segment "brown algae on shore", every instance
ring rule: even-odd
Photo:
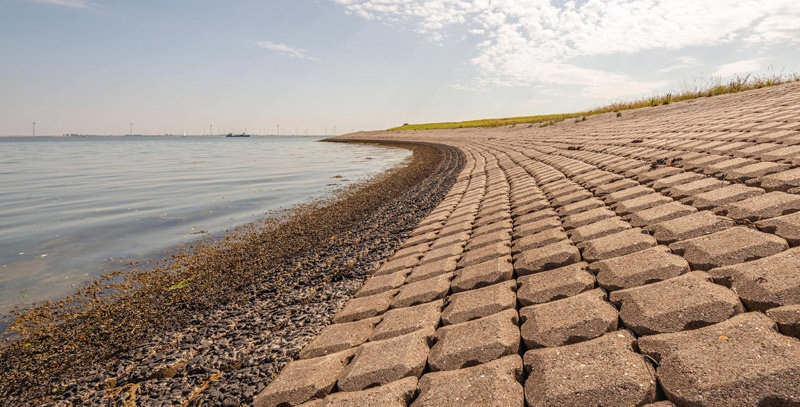
[[[352,244],[349,230],[364,221],[372,211],[419,183],[434,171],[443,154],[437,147],[396,143],[389,146],[411,149],[413,154],[402,166],[389,170],[367,182],[341,189],[332,197],[301,205],[279,217],[271,217],[233,229],[223,237],[209,237],[175,253],[163,261],[139,265],[109,273],[93,281],[62,300],[44,303],[25,310],[16,310],[10,330],[20,337],[0,350],[0,398],[21,400],[55,396],[64,390],[62,383],[70,382],[85,369],[120,354],[155,335],[187,324],[194,314],[214,309],[235,299],[245,287],[267,278],[269,284],[279,287],[285,280],[276,270],[290,273],[304,262],[304,254],[323,246]]]

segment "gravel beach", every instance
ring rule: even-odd
[[[187,296],[204,295],[203,299],[189,298],[148,305],[172,315],[166,326],[150,327],[145,335],[125,336],[109,329],[116,336],[115,343],[104,343],[97,338],[84,350],[68,331],[116,320],[85,316],[83,321],[65,323],[5,347],[0,358],[0,405],[247,405],[298,352],[326,326],[381,260],[393,252],[420,220],[434,208],[450,188],[464,163],[464,156],[458,149],[424,143],[390,143],[391,146],[412,149],[414,153],[407,164],[345,192],[323,207],[353,214],[334,229],[324,222],[318,222],[325,230],[316,230],[315,221],[326,212],[318,208],[299,208],[287,227],[307,228],[296,245],[314,242],[286,259],[265,266],[257,261],[254,274],[235,287],[208,281]],[[121,304],[114,312],[133,313],[141,311]],[[66,364],[61,359],[65,357],[80,356],[80,363]],[[186,279],[186,288],[191,288],[197,280]],[[114,350],[103,353],[104,346]]]

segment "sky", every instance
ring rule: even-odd
[[[34,121],[37,135],[90,134],[139,134],[202,134],[245,131],[257,134],[337,134],[360,130],[384,129],[407,123],[437,122],[579,111],[613,102],[695,87],[749,73],[757,75],[800,73],[800,2],[794,0],[231,0],[0,0],[0,135],[31,135]]]

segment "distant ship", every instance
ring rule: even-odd
[[[248,134],[243,133],[239,134],[229,133],[224,137],[252,137]]]

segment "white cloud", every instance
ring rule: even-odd
[[[307,50],[299,48],[293,48],[281,43],[275,43],[268,41],[262,41],[254,43],[258,46],[270,50],[278,52],[285,56],[319,62],[320,59],[313,57],[309,55]]]
[[[699,65],[700,63],[695,57],[684,56],[677,59],[677,61],[674,65],[658,70],[659,73],[667,73],[692,67]]]
[[[765,16],[754,28],[754,33],[750,37],[746,38],[747,41],[757,43],[773,43],[785,41],[800,44],[800,17],[800,7],[795,0],[785,0],[782,5],[775,7],[776,11]]]
[[[36,3],[60,6],[74,8],[80,8],[84,9],[89,7],[89,2],[85,0],[27,0]]]
[[[660,82],[638,82],[626,75],[587,67],[578,62],[581,57],[633,54],[644,51],[676,51],[689,47],[712,46],[746,40],[751,43],[800,42],[800,3],[795,0],[585,0],[570,1],[534,0],[330,0],[343,6],[348,13],[388,24],[410,26],[418,33],[438,43],[469,34],[479,40],[472,63],[478,74],[464,87],[480,88],[487,85],[508,86],[539,84],[572,85],[582,86],[584,95],[599,95],[607,91],[626,91],[638,85],[643,89],[656,89],[665,85]],[[682,69],[698,63],[685,56],[676,64],[660,71],[665,72]]]
[[[718,69],[712,75],[724,78],[736,75],[743,75],[764,69],[766,62],[766,58],[759,58],[755,59],[751,59],[739,61],[723,65],[717,68]]]

